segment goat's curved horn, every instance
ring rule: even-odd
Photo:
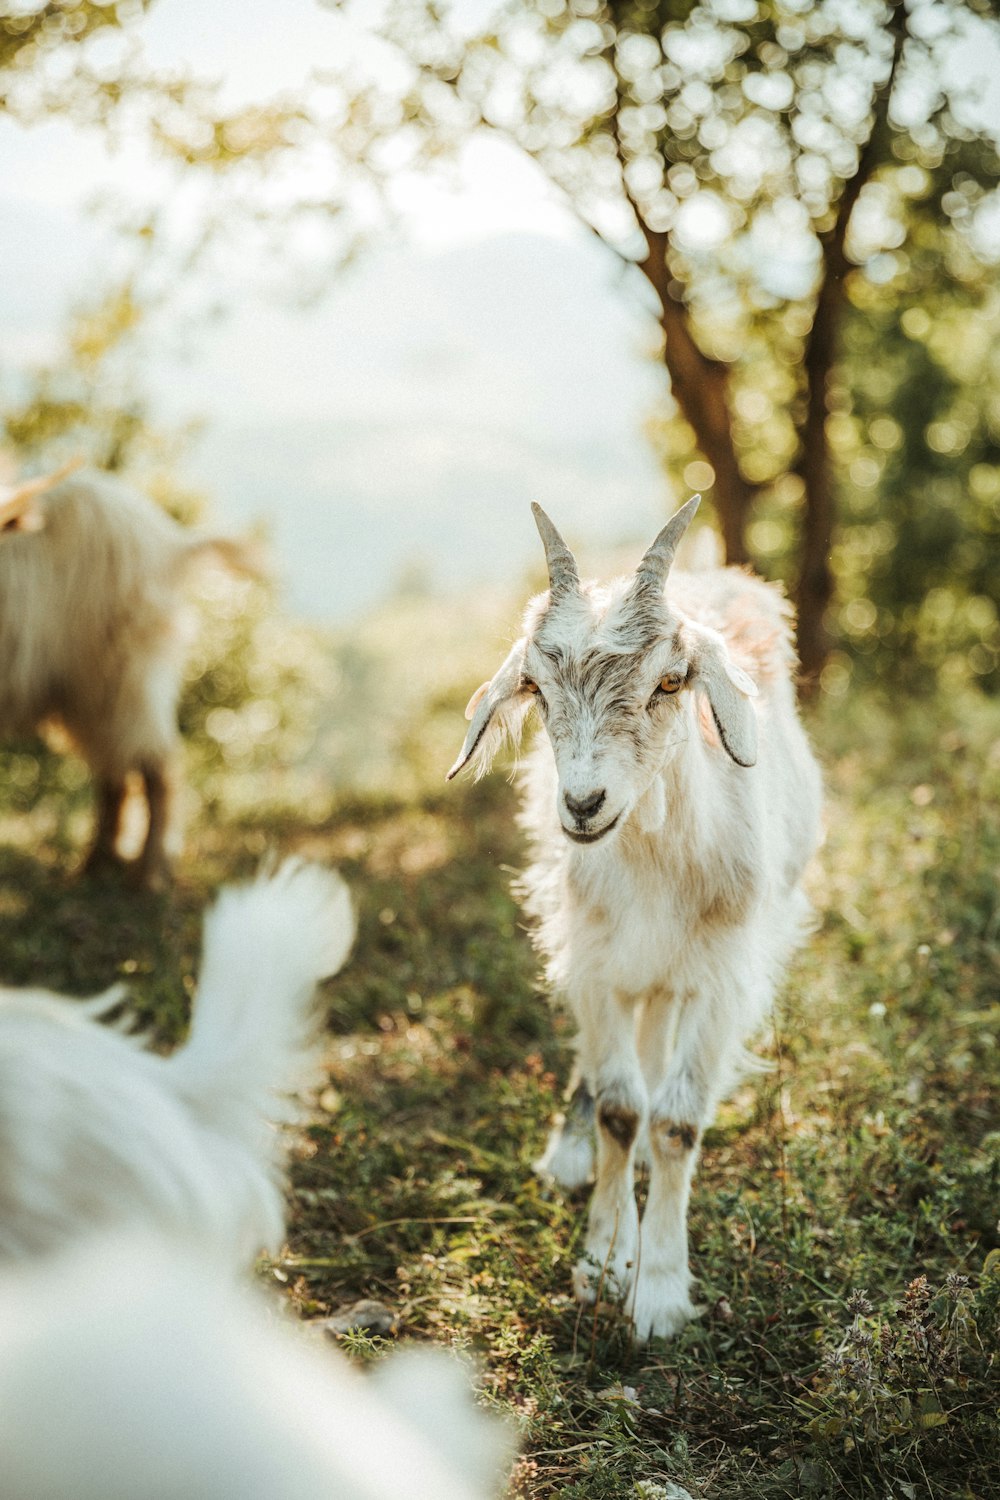
[[[580,581],[577,565],[573,555],[543,508],[537,502],[532,502],[532,511],[545,551],[550,583],[550,592],[554,595],[564,593],[577,587]]]
[[[678,545],[700,504],[701,495],[694,495],[668,521],[644,555],[636,571],[634,586],[642,590],[662,588],[674,560]]]
[[[0,489],[0,531],[20,521],[25,529],[39,529],[43,523],[40,516],[32,520],[29,515],[31,504],[38,496],[50,489],[81,466],[84,460],[78,457],[69,461],[50,474],[27,480],[19,484]]]

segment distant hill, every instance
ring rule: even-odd
[[[572,538],[605,542],[646,535],[668,508],[665,485],[640,429],[662,386],[658,368],[640,355],[646,320],[614,282],[620,273],[598,248],[573,239],[510,233],[443,251],[400,249],[368,260],[317,307],[301,312],[247,306],[206,336],[183,384],[185,400],[210,417],[190,470],[212,492],[222,517],[267,516],[288,566],[291,602],[311,614],[338,619],[377,600],[411,562],[420,562],[434,587],[462,588],[497,576],[515,578],[538,551],[528,503],[540,499]]]

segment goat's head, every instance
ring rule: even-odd
[[[549,590],[529,604],[523,632],[495,676],[474,694],[465,714],[472,724],[449,779],[471,763],[482,776],[507,733],[516,739],[532,706],[539,707],[558,770],[557,813],[566,836],[579,844],[596,843],[636,813],[642,826],[652,832],[666,817],[661,771],[693,729],[690,693],[700,691],[706,696],[724,751],[740,766],[752,766],[756,758],[756,718],[748,700],[758,691],[749,677],[731,660],[721,635],[671,608],[663,588],[679,542],[700,502],[696,495],[663,528],[632,576],[605,586],[581,582],[574,557],[543,510],[533,507],[549,567]]]

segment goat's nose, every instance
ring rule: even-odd
[[[600,809],[606,798],[606,791],[602,789],[591,793],[582,798],[576,798],[567,791],[564,794],[565,803],[569,811],[576,819],[583,821],[593,817]]]

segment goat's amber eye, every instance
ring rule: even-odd
[[[537,683],[530,679],[524,679],[521,684],[522,691],[523,690],[533,694],[538,694],[540,690]]]
[[[682,687],[684,682],[683,678],[676,676],[665,676],[659,683],[659,690],[667,694],[673,694],[678,692]]]

